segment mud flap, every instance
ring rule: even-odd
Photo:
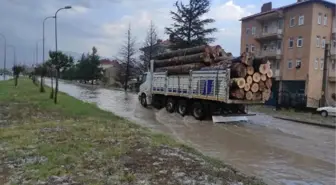
[[[212,116],[212,121],[215,123],[222,123],[235,122],[244,121],[248,121],[248,118],[245,116]]]

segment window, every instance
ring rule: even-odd
[[[300,37],[298,37],[297,42],[297,47],[302,47],[303,45],[303,39],[300,35]]]
[[[299,68],[301,68],[301,59],[297,59],[296,62],[296,66],[297,70]]]
[[[263,32],[266,33],[268,32],[268,25],[264,25],[263,28]]]
[[[318,69],[318,61],[319,63],[318,58],[316,58],[314,64],[314,68],[317,69]]]
[[[327,14],[324,15],[323,23],[326,27],[327,24]]]
[[[255,47],[254,44],[251,44],[251,52],[254,52],[255,51]]]
[[[336,70],[335,69],[336,64],[335,66],[335,60],[333,60],[332,65],[332,70]]]
[[[247,43],[246,46],[245,51],[248,52],[249,52],[249,45]]]
[[[295,25],[295,17],[291,17],[290,20],[290,27],[296,26]]]
[[[279,29],[283,29],[283,19],[279,19],[281,20],[278,20],[278,27]]]
[[[325,48],[326,38],[324,36],[321,42],[321,47],[324,48]]]
[[[252,27],[252,35],[255,35],[256,33],[256,27]]]
[[[317,36],[316,39],[316,47],[320,47],[320,36]]]
[[[267,49],[267,45],[265,43],[263,46],[263,50],[266,51]]]
[[[294,42],[293,38],[290,38],[289,41],[289,48],[292,48],[294,44]]]
[[[336,48],[336,40],[333,40],[333,47]]]
[[[288,63],[288,68],[291,69],[292,69],[293,65],[292,67],[292,60],[289,60]]]
[[[246,28],[246,35],[248,35],[250,31],[250,28]]]
[[[324,59],[322,57],[320,60],[320,69],[323,70],[324,66]]]
[[[322,21],[322,14],[320,12],[318,15],[318,19],[317,23],[320,25]]]
[[[300,15],[299,18],[298,25],[303,25],[304,23],[304,15]]]

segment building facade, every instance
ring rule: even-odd
[[[324,54],[326,43],[330,43],[331,47],[330,51],[335,53],[335,39],[334,37],[336,29],[335,10],[335,4],[324,0],[299,0],[292,4],[277,8],[272,8],[272,2],[263,4],[261,8],[261,12],[241,19],[241,28],[242,32],[241,37],[241,52],[246,51],[252,52],[261,57],[267,57],[271,63],[271,66],[274,73],[274,82],[273,97],[278,96],[277,100],[281,101],[284,94],[294,95],[299,95],[291,99],[295,99],[302,98],[306,107],[316,108],[321,104],[324,62]],[[335,60],[329,55],[327,58],[328,68],[327,72],[328,77],[325,83],[327,84],[326,96],[327,102],[333,103],[330,98],[335,91]]]

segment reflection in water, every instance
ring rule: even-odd
[[[179,114],[168,114],[164,109],[158,110],[145,109],[139,105],[136,95],[131,93],[125,93],[121,91],[96,88],[85,88],[62,82],[60,84],[60,90],[81,100],[95,103],[104,110],[111,111],[118,115],[126,118],[144,126],[149,127],[157,131],[166,133],[183,142],[190,144],[204,153],[218,158],[234,166],[248,174],[261,176],[267,183],[292,185],[303,184],[311,185],[330,184],[334,184],[335,180],[335,131],[331,129],[327,129],[279,120],[266,115],[260,114],[249,119],[251,121],[237,124],[214,124],[210,121],[204,121],[200,122],[195,120],[190,116],[181,117]]]

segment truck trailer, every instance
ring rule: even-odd
[[[246,108],[246,105],[253,104],[263,104],[264,100],[242,100],[230,98],[230,86],[231,82],[230,75],[230,69],[206,70],[190,70],[188,74],[170,74],[167,72],[154,72],[154,63],[152,59],[150,63],[150,71],[143,74],[142,79],[142,83],[140,86],[138,96],[140,102],[142,106],[146,107],[150,105],[158,109],[165,107],[168,112],[171,113],[176,112],[183,116],[189,114],[191,114],[196,120],[202,120],[208,117],[216,115],[227,116],[248,116]]]

